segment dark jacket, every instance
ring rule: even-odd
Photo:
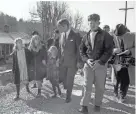
[[[102,66],[103,65],[108,61],[112,54],[113,47],[114,45],[112,36],[108,33],[104,31],[100,28],[98,28],[98,31],[95,37],[94,43],[94,47],[92,50],[92,47],[90,39],[90,32],[92,31],[90,31],[86,34],[82,40],[80,47],[80,54],[82,58],[82,59],[85,63],[87,60],[88,59],[99,60],[99,62]]]
[[[20,73],[19,69],[17,56],[17,52],[15,52],[12,54],[13,58],[13,65],[12,69],[14,76],[14,83],[16,84],[20,84]],[[27,49],[25,48],[26,61],[27,67],[28,69],[31,61],[32,56],[31,52]]]
[[[47,54],[46,49],[43,45],[42,48],[38,51],[40,52],[34,52],[32,49],[31,52],[33,57],[30,64],[29,71],[29,77],[30,77],[29,81],[36,80],[44,80],[42,79],[46,77],[46,67],[42,62],[42,60],[45,60],[46,62],[47,63],[46,59],[47,61]]]
[[[69,67],[75,67],[77,64],[78,61],[80,63],[82,61],[80,55],[79,50],[79,46],[81,42],[82,37],[78,34],[80,33],[76,33],[72,30],[71,30],[67,39],[65,43],[63,36],[60,38],[60,42],[61,54],[61,58],[63,58],[61,62],[62,65]],[[62,45],[66,44],[65,45],[65,46]],[[62,53],[63,51],[63,55]]]
[[[51,45],[52,47],[52,45],[57,47],[58,50],[59,48],[59,38],[54,40],[54,39],[51,38],[47,40],[47,49],[51,48],[50,47]]]

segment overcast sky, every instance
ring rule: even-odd
[[[124,11],[120,11],[119,8],[124,8],[125,6],[125,1],[67,1],[67,2],[69,6],[69,11],[70,9],[73,13],[73,14],[77,11],[79,11],[84,18],[84,25],[82,28],[88,29],[88,25],[87,18],[88,15],[93,13],[97,13],[100,15],[101,19],[101,27],[103,27],[103,25],[107,24],[112,28],[114,29],[116,25],[116,24],[121,23],[125,24],[124,23],[125,12]],[[0,11],[1,11],[8,14],[9,15],[14,16],[18,19],[20,18],[24,18],[25,20],[30,18],[29,11],[35,6],[36,2],[31,0],[11,0],[7,1],[4,0],[0,1]],[[136,29],[135,27],[136,23],[135,20],[136,20],[134,15],[136,14],[135,10],[129,10],[128,12],[127,21],[127,25],[130,30],[134,32],[135,31],[136,33]],[[133,1],[129,1],[128,3],[128,7],[131,7],[136,8],[136,3]]]

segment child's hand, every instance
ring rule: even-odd
[[[42,62],[45,66],[46,65],[46,61],[44,60],[42,60]]]

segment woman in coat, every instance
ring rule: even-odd
[[[26,86],[27,93],[28,92],[30,92],[28,85],[29,81],[28,83],[29,79],[28,74],[28,70],[30,63],[31,60],[30,60],[32,56],[31,57],[31,53],[28,49],[24,48],[22,39],[20,38],[19,38],[15,40],[13,51],[11,55],[13,55],[13,70],[12,68],[14,79],[14,84],[16,85],[16,89],[17,93],[15,100],[18,100],[19,99],[20,91],[20,83],[23,82]]]
[[[32,61],[31,59],[31,63],[29,69],[29,74],[30,78],[29,81],[35,80],[38,88],[38,92],[37,97],[41,95],[41,91],[42,83],[43,80],[46,76],[46,59],[47,55],[45,47],[42,45],[40,36],[36,35],[34,35],[31,40],[29,47],[29,49],[31,52],[33,56]]]
[[[128,31],[128,30],[124,25],[124,29],[122,29],[123,27],[121,29],[121,25],[123,26],[121,23],[120,26],[120,27],[117,32],[118,36],[118,38],[123,40],[124,46],[124,50],[126,50],[125,54],[126,54],[135,59],[135,33],[129,32]],[[130,85],[135,85],[135,66],[133,64],[129,64],[128,70],[129,74],[130,81]]]
[[[117,38],[118,39],[122,41],[121,50],[122,51],[118,54],[116,55],[119,56],[119,61],[118,66],[115,66],[115,67],[117,74],[116,78],[117,80],[114,90],[115,94],[119,93],[118,92],[117,89],[118,91],[118,86],[120,83],[120,101],[122,102],[124,101],[127,94],[128,89],[130,82],[130,78],[131,80],[129,70],[130,66],[132,66],[132,64],[128,61],[129,60],[127,59],[132,57],[132,52],[133,54],[132,50],[135,46],[134,45],[134,40],[131,40],[133,39],[128,36],[130,35],[126,35],[130,33],[127,32],[127,28],[122,24],[118,24],[116,27],[115,32],[115,34]]]

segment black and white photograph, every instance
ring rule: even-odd
[[[135,102],[136,98],[135,75],[135,46],[136,24],[136,1],[134,0],[129,1],[121,0],[116,0],[112,1],[108,0],[55,0],[0,0],[0,114],[135,114],[136,106]]]

